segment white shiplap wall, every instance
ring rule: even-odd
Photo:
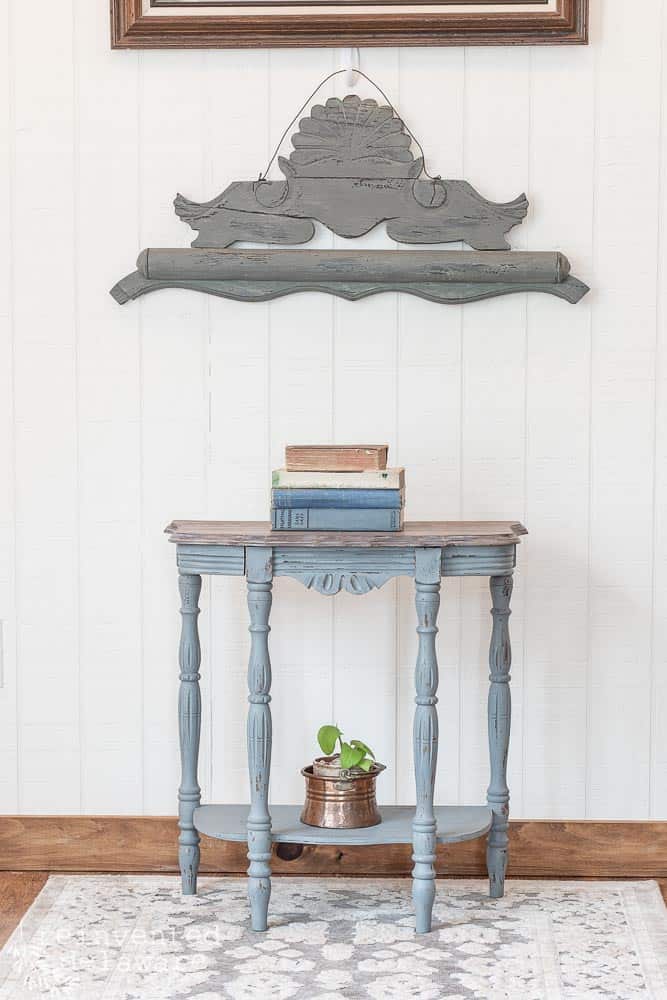
[[[409,517],[521,518],[532,533],[520,550],[514,605],[514,721],[510,768],[514,816],[667,819],[667,357],[664,297],[667,275],[665,1],[592,0],[592,44],[589,48],[364,50],[361,67],[380,81],[424,143],[430,168],[445,176],[465,176],[489,198],[507,201],[525,188],[532,202],[528,221],[512,235],[514,247],[563,249],[594,290],[576,309],[548,297],[517,296],[463,307],[443,307],[394,294],[351,304],[312,294],[252,307],[175,291],[119,308],[106,293],[144,245],[188,245],[189,233],[170,210],[176,190],[203,201],[235,179],[257,176],[282,129],[317,79],[338,65],[336,51],[111,53],[104,3],[1,0],[0,62],[1,198],[0,261],[0,607],[3,677],[0,693],[0,811],[30,813],[171,813],[175,810],[177,605],[173,553],[160,532],[172,517],[261,518],[267,514],[269,475],[288,441],[387,440],[393,462],[407,465]],[[390,768],[380,781],[384,801],[411,800],[411,712],[414,618],[409,582],[395,582],[361,600],[344,595],[329,601],[281,579],[273,608],[274,801],[297,801],[317,726],[332,719],[371,742]],[[485,697],[489,599],[484,581],[446,581],[441,618],[441,800],[476,802],[486,784]],[[201,777],[206,797],[223,801],[247,797],[244,748],[246,617],[242,580],[214,579],[202,591],[205,698]],[[378,231],[358,245],[385,245]],[[319,246],[342,242],[321,231]]]

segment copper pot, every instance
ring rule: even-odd
[[[302,769],[306,785],[306,798],[300,821],[309,826],[333,829],[355,829],[373,826],[382,822],[376,800],[376,778],[386,767],[375,762],[369,772],[360,769],[344,770],[337,765],[333,766],[331,757],[317,759],[313,764]]]

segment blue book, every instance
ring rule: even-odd
[[[403,504],[403,491],[399,489],[345,489],[299,488],[279,489],[273,488],[272,493],[272,505],[276,508],[305,508],[354,509],[401,508]]]
[[[403,524],[403,510],[395,508],[391,509],[346,509],[306,508],[298,509],[292,508],[282,509],[272,508],[271,513],[272,529],[279,530],[359,531],[400,531]]]

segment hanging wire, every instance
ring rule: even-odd
[[[311,101],[325,84],[335,77],[348,72],[347,68],[334,71],[323,78],[317,86],[304,102],[287,126],[283,132],[270,158],[264,171],[259,173],[258,182],[265,181],[269,171],[279,152],[282,145],[290,130]],[[370,77],[360,69],[355,69],[355,73],[364,78],[382,97],[395,116],[403,122],[404,129],[416,146],[421,156],[422,164],[421,173],[433,181],[441,180],[441,175],[431,175],[426,168],[424,151],[420,142],[406,124],[382,88]]]

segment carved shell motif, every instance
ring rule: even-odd
[[[410,178],[418,176],[422,168],[422,159],[415,159],[410,149],[412,138],[405,132],[403,122],[395,116],[392,108],[378,105],[373,99],[362,100],[355,95],[349,95],[343,99],[331,98],[324,105],[315,105],[311,110],[310,116],[299,121],[299,131],[291,138],[294,149],[288,161],[280,159],[281,168],[286,176],[363,178],[380,177]]]
[[[349,573],[333,571],[331,572],[315,573],[299,575],[298,577],[308,589],[313,589],[326,596],[332,596],[344,590],[353,595],[363,595],[375,588],[379,589],[391,576],[380,574]]]

